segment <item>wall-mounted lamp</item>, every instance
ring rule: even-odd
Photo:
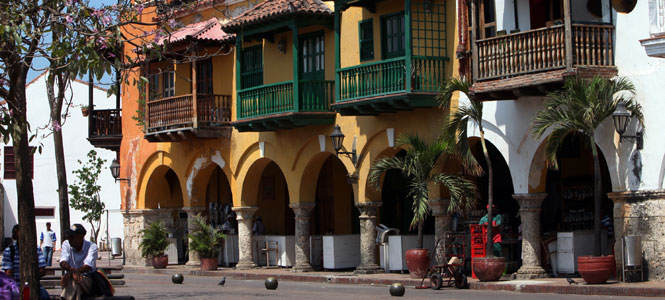
[[[345,135],[341,131],[340,127],[337,124],[330,136],[332,144],[337,156],[341,155],[340,154],[348,156],[351,160],[354,166],[355,166],[357,162],[356,144],[357,140],[354,136],[354,141],[352,147],[352,152],[347,152],[341,151]]]
[[[122,181],[130,182],[128,178],[117,178],[119,177],[120,167],[119,161],[116,159],[114,159],[111,164],[110,168],[112,175],[115,180],[115,182]]]
[[[643,150],[643,133],[641,129],[641,124],[638,124],[638,129],[634,135],[624,135],[626,130],[627,126],[630,122],[631,113],[628,111],[624,102],[619,102],[615,110],[612,114],[613,121],[616,132],[620,135],[620,142],[626,139],[634,140],[636,144],[636,150]]]
[[[286,52],[286,43],[284,39],[283,38],[279,40],[277,46],[279,51],[283,54],[287,53]]]

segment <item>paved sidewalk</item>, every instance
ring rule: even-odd
[[[196,267],[170,265],[165,269],[157,270],[150,267],[141,267],[125,266],[123,272],[128,273],[159,274],[170,274],[181,273],[185,275],[222,277],[239,280],[261,280],[271,276],[283,281],[312,282],[339,284],[386,285],[399,282],[408,287],[414,287],[420,285],[421,279],[410,279],[408,275],[395,273],[390,273],[366,275],[357,275],[352,272],[319,272],[295,273],[286,268],[260,268],[249,270],[238,270],[227,268],[221,268],[215,271],[201,271]],[[612,281],[602,285],[586,285],[581,278],[574,279],[579,283],[575,285],[569,285],[565,278],[548,278],[536,280],[505,280],[490,283],[469,279],[470,290],[493,290],[510,291],[526,293],[546,293],[592,295],[606,296],[659,297],[665,297],[665,283],[656,282],[622,283]],[[430,283],[426,279],[425,284]]]

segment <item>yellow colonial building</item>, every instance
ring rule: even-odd
[[[455,0],[407,0],[385,1],[344,0],[332,1],[306,0],[227,1],[212,0],[145,8],[142,18],[148,20],[167,15],[175,21],[161,19],[170,28],[168,36],[154,38],[165,47],[161,59],[146,60],[141,68],[127,74],[122,90],[122,137],[119,148],[120,177],[129,179],[121,183],[124,214],[126,259],[128,264],[146,264],[137,252],[141,229],[154,219],[164,220],[171,234],[170,262],[198,264],[198,258],[186,249],[187,219],[198,212],[229,232],[219,263],[248,268],[268,263],[305,271],[314,267],[330,269],[355,268],[359,273],[379,270],[379,252],[375,239],[379,223],[408,234],[410,203],[405,200],[408,190],[398,172],[387,172],[380,192],[367,182],[370,165],[379,157],[405,154],[395,141],[400,134],[414,132],[431,141],[438,136],[442,111],[433,100],[440,84],[458,70],[451,59],[456,45]],[[426,235],[437,235],[448,229],[450,218],[444,213],[445,203],[436,187],[431,193],[434,218],[427,223]],[[335,149],[330,138],[337,125],[344,137],[341,149]],[[138,55],[146,50],[125,44],[125,55]],[[263,226],[254,225],[259,217]],[[274,252],[261,250],[276,247]],[[132,78],[145,84],[134,84]],[[339,249],[330,253],[323,249]]]

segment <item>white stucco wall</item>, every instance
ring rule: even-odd
[[[69,115],[62,128],[68,183],[72,184],[77,177],[71,172],[81,167],[77,161],[87,162],[87,153],[94,148],[100,157],[107,161],[98,182],[102,186],[101,199],[109,210],[109,237],[122,237],[123,231],[123,222],[120,210],[120,191],[108,168],[115,156],[115,152],[103,149],[95,148],[87,141],[88,129],[88,119],[81,114],[80,105],[88,103],[88,85],[74,80],[68,94],[74,95],[73,99],[74,107],[70,108]],[[52,135],[42,138],[46,131],[40,130],[37,138],[33,141],[32,145],[44,144],[42,154],[35,153],[34,160],[34,187],[35,207],[55,207],[55,217],[37,217],[36,222],[38,234],[45,229],[45,222],[50,222],[60,241],[60,231],[55,154]],[[28,118],[33,132],[39,127],[44,127],[49,121],[49,108],[46,92],[45,76],[40,76],[28,85],[26,91],[28,102]],[[11,237],[11,229],[17,222],[17,196],[15,180],[2,180],[5,189],[4,202],[4,237]],[[115,108],[115,97],[107,97],[106,91],[95,87],[94,94],[96,108]],[[70,208],[70,222],[83,224],[90,234],[90,225],[82,219],[84,213]],[[99,238],[106,238],[106,214],[104,214]],[[4,176],[4,170],[0,176]],[[4,146],[2,150],[4,156]]]
[[[643,150],[637,151],[632,141],[624,140],[617,150],[618,136],[615,131],[610,117],[596,131],[597,142],[607,161],[612,181],[612,191],[662,189],[665,170],[665,132],[659,129],[665,124],[665,94],[663,89],[665,80],[665,59],[649,58],[638,40],[649,37],[649,21],[648,2],[639,0],[637,6],[630,14],[625,15],[614,12],[612,17],[616,27],[615,50],[615,63],[621,76],[628,77],[636,87],[636,99],[643,107],[645,114],[646,133]],[[502,154],[511,171],[515,193],[528,193],[528,187],[530,166],[535,153],[541,142],[533,139],[529,132],[530,124],[536,112],[541,108],[544,99],[540,97],[526,97],[516,100],[484,102],[484,114],[486,137]],[[512,8],[512,0],[497,0],[497,10],[501,7]],[[470,122],[469,136],[478,136],[477,128]],[[635,134],[636,123],[634,119],[626,134]],[[509,20],[502,21],[498,24],[513,24],[512,13]],[[526,19],[520,17],[520,28]],[[498,21],[502,19],[502,14],[497,12]],[[523,6],[517,10],[522,11]],[[527,6],[529,1],[524,1]]]

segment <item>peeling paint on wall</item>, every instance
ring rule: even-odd
[[[643,165],[641,159],[641,155],[639,151],[635,151],[631,158],[632,168],[633,166],[632,172],[634,176],[630,178],[631,182],[631,188],[635,187],[635,189],[639,188],[642,182],[642,169]]]
[[[208,162],[210,161],[216,164],[222,169],[225,167],[226,162],[222,157],[220,151],[215,151],[214,154],[211,154],[210,158],[203,156],[198,157],[194,162],[192,169],[187,178],[186,185],[186,192],[191,202],[195,202],[199,199],[192,197],[194,190],[194,180],[198,174],[201,170],[209,165]]]
[[[141,137],[135,137],[134,139],[130,140],[129,144],[128,159],[130,166],[129,187],[126,187],[126,192],[125,196],[129,205],[129,209],[133,209],[137,208],[137,204],[136,193],[132,192],[137,190],[138,183],[137,156],[140,152]]]

